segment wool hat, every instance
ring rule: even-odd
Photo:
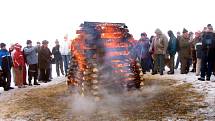
[[[50,43],[46,40],[43,40],[42,43],[43,44],[47,44]]]
[[[146,36],[148,35],[144,32],[140,34],[142,35],[140,36]]]
[[[31,44],[33,42],[31,40],[27,40],[26,44]]]

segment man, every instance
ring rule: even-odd
[[[59,41],[56,39],[55,44],[56,44],[54,48],[53,46],[52,53],[54,55],[54,59],[56,64],[56,69],[57,75],[59,78],[60,75],[59,66],[60,68],[62,76],[63,74],[64,76],[63,66],[63,62],[61,54],[59,49],[60,49]]]
[[[168,40],[166,36],[164,35],[160,29],[156,29],[155,32],[156,36],[153,44],[154,48],[155,64],[153,70],[152,75],[157,74],[158,68],[159,68],[160,75],[163,75],[164,65],[165,54],[166,54],[168,44]]]
[[[179,32],[177,32],[177,40],[176,44],[177,42],[176,47],[177,53],[179,50],[179,42],[181,37],[181,33]],[[179,61],[180,63],[179,55],[180,54],[178,54],[175,66],[175,69],[178,69]]]
[[[32,86],[31,80],[32,80],[33,77],[34,79],[34,85],[41,85],[39,84],[38,83],[37,81],[38,77],[38,55],[37,57],[38,48],[33,46],[32,47],[32,42],[31,40],[27,40],[26,45],[27,43],[27,47],[24,48],[24,54],[27,62],[28,68],[28,82],[29,86]]]
[[[190,49],[189,36],[188,31],[185,29],[183,29],[183,34],[179,41],[179,56],[181,64],[181,74],[187,74],[189,71],[189,67],[190,63],[189,65],[190,55]]]
[[[0,72],[2,76],[4,81],[5,81],[5,84],[3,85],[4,89],[4,91],[7,91],[11,89],[15,89],[12,87],[10,87],[11,83],[11,71],[12,63],[12,59],[10,54],[6,48],[6,44],[5,43],[1,43],[0,46],[1,50],[0,51]]]
[[[38,55],[38,62],[41,76],[41,80],[46,83],[50,81],[49,78],[50,72],[51,56],[52,55],[51,52],[48,47],[48,42],[49,41],[46,40],[42,41],[42,46],[40,48]]]
[[[60,48],[60,50],[64,64],[64,68],[66,76],[67,76],[67,72],[71,57],[69,46],[68,39],[66,35],[64,38],[64,40]]]
[[[168,44],[168,46],[167,51],[170,56],[170,71],[168,71],[168,74],[174,74],[174,62],[176,51],[177,46],[177,42],[176,38],[171,30],[168,31],[168,35],[170,38]]]
[[[196,72],[197,57],[196,52],[196,48],[195,50],[196,42],[197,44],[200,40],[201,38],[200,34],[201,36],[201,32],[199,31],[194,33],[196,34],[195,35],[194,39],[190,42],[191,48],[191,54],[192,60],[193,70],[192,68],[191,72]]]
[[[209,81],[210,81],[211,73],[212,75],[212,70],[215,59],[215,33],[213,32],[213,28],[211,24],[208,24],[207,26],[207,30],[204,34],[203,32],[202,41],[202,56],[201,61],[202,59],[201,64],[201,77],[197,79],[201,81],[205,81],[205,77],[206,75],[206,80]]]

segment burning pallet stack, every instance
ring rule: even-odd
[[[68,84],[72,92],[76,92],[82,95],[92,95],[99,98],[102,90],[106,90],[110,93],[114,92],[114,93],[123,91],[124,89],[129,90],[139,88],[143,85],[143,80],[141,76],[143,75],[141,70],[140,65],[136,60],[137,59],[132,57],[129,50],[133,47],[132,38],[125,24],[121,23],[109,23],[89,22],[85,22],[80,25],[80,30],[77,31],[78,37],[72,42],[71,49],[71,53],[72,57],[68,77]]]

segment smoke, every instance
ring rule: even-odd
[[[123,91],[121,94],[117,93],[110,93],[110,90],[104,89],[100,89],[99,92],[101,95],[101,100],[97,101],[95,101],[95,97],[93,96],[84,96],[77,94],[73,94],[65,98],[68,107],[66,113],[67,111],[67,117],[72,119],[73,120],[107,120],[111,119],[116,120],[124,120],[128,118],[123,112],[130,112],[135,109],[138,105],[144,105],[154,97],[162,90],[166,88],[162,87],[159,87],[161,86],[154,84],[152,85],[146,85],[143,89],[139,90],[129,91]]]

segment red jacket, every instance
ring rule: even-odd
[[[13,64],[14,68],[19,68],[17,67],[22,66],[22,68],[25,64],[23,53],[21,50],[16,50],[14,54],[13,61],[14,66]]]

